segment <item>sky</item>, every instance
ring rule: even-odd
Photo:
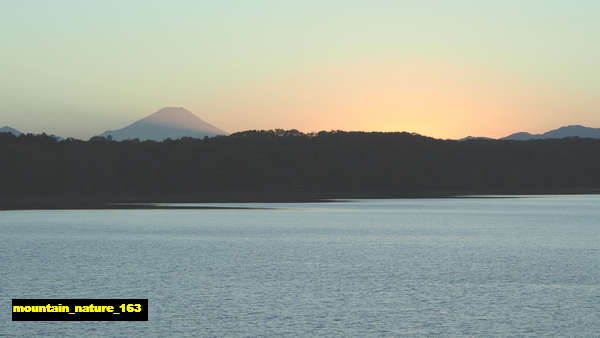
[[[497,1],[437,0],[315,0],[292,1],[270,0],[236,1],[158,0],[0,0],[0,126],[7,125],[26,132],[43,132],[85,139],[107,130],[119,129],[166,106],[184,106],[205,120],[229,132],[253,129],[294,128],[303,131],[336,130],[407,131],[440,138],[458,138],[470,136],[502,137],[517,131],[542,132],[572,123],[600,128],[600,0],[509,0]]]

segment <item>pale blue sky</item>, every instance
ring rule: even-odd
[[[130,123],[167,105],[185,106],[203,118],[228,131],[261,128],[408,130],[439,137],[458,137],[470,134],[501,136],[517,130],[539,131],[575,122],[600,128],[600,43],[600,1],[465,1],[224,1],[140,1],[0,0],[0,125],[9,125],[24,131],[47,132],[83,138]],[[390,88],[385,76],[415,68],[421,93],[431,85],[444,99],[428,106],[425,102],[405,103],[415,99],[399,86]],[[463,71],[466,78],[478,77],[460,90],[448,88],[461,81]],[[371,80],[363,98],[355,98],[365,76]],[[450,94],[464,98],[473,96],[477,104],[454,103]],[[483,82],[486,93],[471,90]],[[339,81],[354,81],[350,89],[342,90],[350,85]],[[385,98],[372,93],[387,92]],[[447,116],[460,116],[459,122]],[[431,71],[439,67],[450,71]],[[333,69],[336,76],[327,75]]]

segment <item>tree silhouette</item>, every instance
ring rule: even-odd
[[[348,197],[385,197],[465,193],[552,193],[599,190],[600,186],[600,140],[575,138],[523,141],[472,140],[463,142],[435,139],[408,133],[376,133],[331,131],[305,134],[295,130],[276,129],[263,131],[251,130],[214,138],[166,140],[162,142],[131,140],[119,142],[96,136],[86,142],[70,138],[60,141],[45,135],[24,135],[0,134],[0,195],[10,197],[41,194],[72,194],[118,196],[166,196],[170,194],[201,194],[223,198],[238,193],[303,194],[307,196]]]

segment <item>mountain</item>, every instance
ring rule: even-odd
[[[600,138],[600,128],[591,128],[579,125],[571,125],[552,130],[542,134],[532,134],[525,132],[521,132],[512,134],[506,137],[502,138],[502,140],[521,140],[544,139],[551,139],[571,137],[590,138]]]
[[[0,133],[11,133],[17,136],[21,135],[23,133],[18,130],[15,129],[8,126],[3,126],[5,127],[0,128]]]
[[[186,109],[181,107],[166,107],[122,129],[104,132],[100,136],[106,137],[110,136],[117,141],[129,139],[150,140],[161,141],[168,138],[177,139],[184,137],[203,138],[206,136],[211,137],[219,135],[228,135],[224,131],[204,121]]]
[[[1,128],[0,129],[0,133],[11,133],[16,136],[22,135],[24,133],[20,131],[15,129],[8,126],[6,126]],[[57,141],[61,141],[64,139],[63,138],[53,134],[44,134],[57,140]],[[40,135],[42,134],[37,134]]]
[[[459,139],[457,140],[460,141],[468,141],[481,140],[485,140],[489,141],[490,140],[494,140],[493,138],[485,137],[479,137],[471,136],[467,136],[467,137]]]
[[[518,132],[505,137],[500,139],[507,140],[525,140],[536,139],[541,138],[541,134],[534,135],[527,132]]]

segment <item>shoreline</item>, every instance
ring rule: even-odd
[[[0,196],[0,211],[19,210],[156,210],[160,209],[195,210],[240,210],[249,209],[268,210],[273,208],[234,206],[199,206],[161,205],[159,204],[231,203],[346,203],[358,199],[392,199],[453,198],[522,198],[533,196],[556,195],[591,195],[600,194],[600,189],[566,189],[558,191],[503,191],[469,192],[465,191],[445,192],[391,193],[254,193],[250,192],[236,193],[163,194],[151,194],[134,196],[130,195],[109,195],[58,194],[36,195]]]

